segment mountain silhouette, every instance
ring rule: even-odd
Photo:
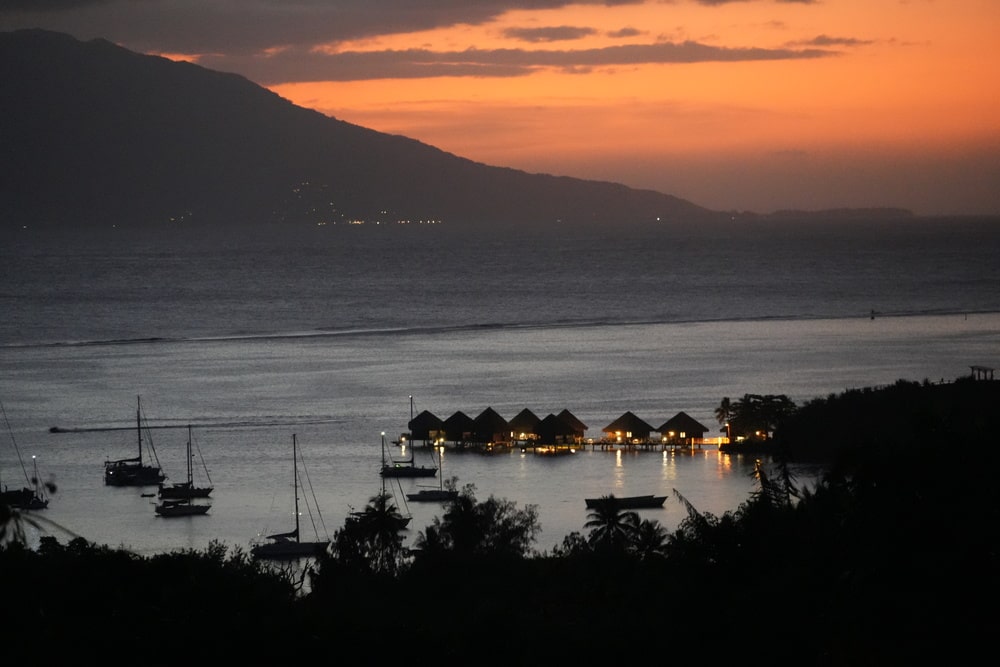
[[[42,30],[22,30],[0,33],[0,133],[0,225],[125,226],[177,223],[204,225],[298,224],[341,223],[349,221],[439,220],[451,226],[501,225],[509,223],[577,225],[715,219],[721,215],[667,194],[612,183],[533,173],[476,163],[408,138],[377,132],[297,106],[242,77],[160,57],[138,54],[103,40],[80,41],[68,35]]]

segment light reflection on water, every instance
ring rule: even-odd
[[[588,425],[588,437],[600,438],[600,430],[629,409],[654,425],[683,410],[715,432],[714,409],[723,395],[737,398],[744,393],[787,393],[798,401],[850,388],[939,375],[951,379],[966,372],[969,360],[990,360],[999,347],[1000,317],[993,315],[901,318],[898,322],[841,321],[722,322],[677,326],[663,324],[616,327],[467,331],[428,336],[260,339],[74,347],[0,348],[3,402],[24,454],[36,455],[43,478],[52,475],[60,488],[45,516],[92,540],[149,552],[206,545],[211,538],[242,546],[259,533],[284,529],[290,510],[290,439],[296,432],[330,533],[379,490],[380,432],[403,432],[409,417],[408,396],[414,395],[417,412],[426,409],[443,418],[460,409],[473,417],[488,406],[509,418],[526,406],[540,416],[567,408]],[[686,514],[672,492],[675,488],[698,509],[718,515],[737,508],[753,488],[752,463],[707,448],[688,453],[581,450],[571,456],[543,457],[517,450],[489,455],[452,451],[445,453],[447,475],[475,485],[478,498],[495,496],[539,507],[543,532],[537,548],[549,549],[571,531],[584,531],[586,496],[657,494],[670,497],[662,510],[642,510],[672,529]],[[131,427],[136,395],[141,393],[149,422],[176,427],[156,431],[154,439],[163,468],[175,479],[183,473],[184,427],[191,422],[217,488],[209,516],[167,520],[154,517],[151,504],[135,490],[104,487],[101,478],[103,460],[131,455],[135,440],[129,430],[50,434],[50,425],[72,428]],[[438,504],[409,504],[414,520],[410,540],[442,510]],[[550,363],[517,363],[520,345],[530,351],[542,344]],[[430,455],[417,448],[418,462]],[[499,348],[505,361],[490,357]]]
[[[211,538],[241,546],[260,533],[286,529],[291,512],[290,441],[296,432],[328,531],[379,491],[380,434],[406,431],[410,397],[443,419],[459,409],[473,417],[489,406],[508,419],[527,406],[540,417],[568,409],[588,425],[589,438],[628,410],[656,426],[682,410],[719,435],[713,411],[723,396],[784,393],[798,403],[847,389],[910,380],[956,379],[972,364],[996,365],[1000,339],[999,226],[949,225],[944,233],[915,223],[904,228],[807,228],[766,236],[758,229],[672,238],[668,229],[643,238],[612,232],[594,237],[525,238],[489,244],[494,271],[482,271],[482,256],[439,235],[344,236],[219,246],[199,239],[144,239],[115,246],[61,245],[51,237],[0,244],[3,316],[0,320],[0,395],[24,454],[37,455],[40,471],[60,486],[45,516],[96,542],[129,545],[144,553],[206,545]],[[717,514],[737,508],[753,489],[752,462],[707,449],[688,453],[580,451],[569,457],[542,457],[518,451],[486,455],[447,451],[446,475],[474,485],[480,499],[492,495],[539,508],[543,532],[537,546],[546,550],[586,522],[586,496],[667,494],[664,509],[640,511],[672,529],[687,515],[673,489],[700,510]],[[51,434],[49,426],[76,428],[129,427],[138,394],[151,422],[174,427],[154,436],[162,466],[175,479],[183,469],[183,426],[193,424],[217,489],[209,516],[159,520],[138,490],[104,487],[102,461],[131,455],[134,440],[128,430]],[[411,504],[413,535],[442,511],[438,504]],[[0,482],[13,482],[10,457],[0,455]],[[671,241],[684,241],[685,253],[676,253]]]

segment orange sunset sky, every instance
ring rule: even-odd
[[[644,2],[336,1],[168,1],[68,0],[43,4],[16,0],[0,7],[0,31],[39,26],[87,39],[102,37],[132,50],[192,61],[212,69],[239,73],[299,105],[379,131],[405,135],[479,162],[531,171],[613,181],[669,193],[712,209],[766,212],[786,208],[900,206],[922,214],[1000,214],[1000,0],[656,0]]]

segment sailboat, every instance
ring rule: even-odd
[[[211,483],[207,468],[202,460],[203,468],[210,486],[195,486],[193,476],[192,428],[189,424],[186,451],[187,476],[185,481],[166,485],[162,483],[159,486],[158,495],[162,499],[208,498],[214,489]]]
[[[407,500],[418,502],[449,502],[458,497],[459,493],[454,487],[454,482],[450,482],[446,489],[443,474],[443,460],[439,451],[438,456],[442,472],[439,478],[439,484],[438,488],[428,488],[420,489],[415,492],[406,494]],[[437,450],[437,444],[435,444],[435,450]]]
[[[141,398],[137,398],[136,421],[136,429],[138,449],[138,457],[105,461],[105,467],[104,480],[106,485],[119,486],[147,486],[158,485],[166,479],[166,475],[162,471],[157,460],[155,465],[144,463],[143,458],[143,439]],[[152,446],[151,438],[147,436],[147,442],[154,460],[156,460],[155,451]]]
[[[357,523],[390,521],[395,530],[406,530],[412,519],[407,509],[407,514],[400,514],[395,504],[395,491],[388,491],[386,485],[386,476],[383,475],[381,481],[381,489],[379,494],[371,498],[369,504],[364,510],[356,511],[351,511],[347,519],[348,523]],[[386,446],[385,433],[382,431],[383,465],[385,461],[385,450]]]
[[[37,470],[37,462],[33,455],[34,475],[33,479],[29,479],[18,447],[4,409],[0,404],[11,442],[16,453],[24,475],[27,486],[20,489],[8,489],[5,484],[0,489],[0,505],[5,505],[13,509],[30,510],[46,509],[48,505],[48,500],[45,495],[44,488],[40,482]]]
[[[155,505],[155,512],[158,516],[167,517],[172,517],[202,515],[206,514],[211,507],[211,504],[207,504],[195,503],[192,498],[180,498],[176,499],[164,499]]]
[[[206,514],[211,507],[209,503],[195,503],[194,499],[207,497],[212,490],[212,487],[195,487],[193,482],[192,459],[192,446],[191,427],[189,424],[186,450],[187,478],[185,482],[176,483],[166,487],[161,483],[159,488],[160,502],[155,504],[155,512],[158,516],[167,517],[202,515]]]
[[[380,471],[381,477],[431,477],[437,475],[437,467],[415,466],[414,451],[412,445],[410,449],[410,456],[408,460],[395,461],[388,457],[386,451],[386,441],[383,433],[382,440],[382,463]]]
[[[258,544],[252,547],[250,552],[253,557],[261,559],[294,559],[321,555],[329,546],[330,539],[322,540],[317,536],[317,541],[300,541],[299,487],[296,434],[293,434],[293,484],[294,506],[294,530],[265,536],[270,542]]]

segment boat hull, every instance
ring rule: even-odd
[[[631,509],[654,508],[662,507],[666,499],[666,496],[642,495],[643,496],[620,497],[613,498],[613,501],[619,509]],[[587,509],[597,509],[612,501],[610,498],[587,498],[585,501]]]
[[[257,545],[251,548],[251,555],[256,558],[278,560],[292,559],[321,556],[329,546],[329,541],[309,542],[290,541],[276,541]]]
[[[433,467],[422,467],[407,465],[386,465],[381,468],[380,474],[384,477],[403,478],[426,477],[434,477],[437,473],[437,468]]]
[[[165,517],[173,517],[203,515],[207,513],[211,506],[206,504],[196,504],[184,501],[166,501],[156,505],[155,511],[158,516]]]
[[[458,497],[458,491],[444,490],[428,489],[412,493],[406,494],[407,500],[415,502],[448,502]]]
[[[214,489],[211,487],[196,487],[185,483],[181,483],[167,486],[160,485],[158,494],[160,498],[172,499],[208,498]]]
[[[166,476],[159,467],[140,464],[129,461],[110,461],[105,464],[104,480],[106,485],[115,486],[153,486],[158,485],[165,481]]]
[[[25,510],[32,510],[45,509],[48,505],[48,501],[40,497],[34,489],[26,487],[18,490],[5,490],[0,493],[0,504],[4,504],[11,508]]]

